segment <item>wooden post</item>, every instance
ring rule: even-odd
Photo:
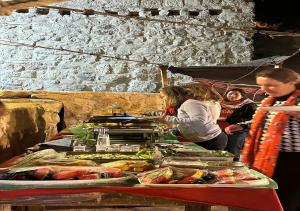
[[[7,204],[0,204],[0,211],[11,211],[12,209],[11,210],[11,205]]]
[[[168,67],[163,65],[160,65],[159,67],[161,71],[161,73],[162,87],[164,87],[169,86],[169,82],[167,74]]]

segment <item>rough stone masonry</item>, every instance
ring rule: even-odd
[[[0,18],[0,89],[64,91],[103,91],[156,92],[161,86],[159,65],[190,66],[238,63],[251,60],[252,50],[252,32],[240,30],[231,30],[227,28],[248,29],[253,26],[253,12],[254,2],[247,0],[112,0],[70,0],[65,2],[47,7],[16,11],[10,16]],[[174,75],[173,80],[177,82],[186,82],[192,79],[181,75]]]

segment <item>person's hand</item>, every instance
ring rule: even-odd
[[[286,111],[284,112],[290,116],[294,117],[300,120],[300,111]]]
[[[243,129],[243,127],[239,125],[230,125],[225,128],[225,133],[229,135],[231,135],[235,132],[244,130]]]
[[[176,136],[176,139],[180,142],[191,142],[191,141],[186,139],[182,136]]]

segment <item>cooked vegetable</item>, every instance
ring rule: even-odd
[[[173,170],[169,167],[165,167],[167,168],[162,168],[154,170],[144,173],[138,175],[138,178],[141,183],[150,184],[158,184],[169,183],[167,182],[171,180],[173,174]]]
[[[47,177],[51,177],[53,175],[53,171],[49,168],[38,168],[40,169],[36,169],[34,172],[34,177],[37,179],[42,180],[46,178]]]
[[[195,170],[193,175],[189,176],[186,177],[179,181],[177,182],[180,184],[191,184],[200,179],[201,179],[204,174],[204,171],[202,171],[198,169],[196,170]]]
[[[59,180],[63,180],[74,179],[81,176],[85,175],[89,172],[87,170],[79,169],[78,170],[74,170],[64,171],[58,172],[51,177],[54,179]]]
[[[64,155],[61,153],[57,153],[55,150],[51,149],[46,149],[44,150],[38,151],[20,158],[17,160],[16,161],[13,166],[9,167],[11,168],[22,167],[31,166],[35,164],[35,162],[39,161],[41,159],[48,160],[52,159],[56,159],[63,158]]]
[[[41,166],[43,167],[38,167],[16,168],[10,170],[10,171],[0,175],[0,179],[9,180],[49,180],[47,179],[54,180],[52,179],[59,180],[79,179],[96,178],[116,178],[124,176],[120,169],[105,167],[78,167],[72,166],[74,167],[48,166]]]
[[[68,155],[68,158],[77,159],[92,159],[90,160],[97,159],[113,159],[126,160],[137,159],[135,160],[143,159],[147,160],[148,159],[153,159],[154,157],[153,152],[155,151],[152,149],[143,149],[134,155],[118,154],[112,154],[108,153],[104,154],[100,153],[88,154]]]
[[[89,174],[78,176],[78,179],[80,180],[84,180],[99,179],[100,178],[99,174],[95,173],[91,174]]]
[[[154,168],[153,164],[149,163],[145,161],[141,161],[125,160],[119,160],[121,161],[116,161],[102,164],[102,166],[107,167],[117,168],[126,171],[130,171],[139,172],[152,169]]]

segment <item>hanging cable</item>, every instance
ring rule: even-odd
[[[230,84],[234,82],[244,78],[253,73],[257,71],[258,69],[267,64],[274,64],[274,65],[276,64],[275,59],[274,57],[271,61],[272,62],[263,62],[263,63],[256,67],[252,70],[244,75],[236,79],[229,81]]]
[[[257,90],[253,95],[252,101],[253,100],[255,103],[255,98],[256,96],[259,92],[260,90],[261,92],[260,88],[258,89]]]
[[[81,51],[69,50],[70,49],[57,48],[41,46],[34,44],[31,45],[29,44],[22,43],[4,40],[1,40],[0,38],[0,45],[13,46],[19,47],[38,48],[51,50],[60,51],[66,52],[79,54],[84,55],[89,55],[96,56],[98,59],[102,57],[107,58],[118,60],[122,60],[123,61],[140,63],[145,64],[156,65],[158,66],[163,65],[167,65],[158,63],[150,62],[146,60],[145,59],[141,61],[123,58],[104,55],[100,53],[90,53]]]
[[[19,47],[38,48],[65,52],[74,53],[82,55],[87,55],[96,56],[97,59],[100,59],[101,57],[106,58],[117,60],[125,61],[128,62],[132,62],[150,65],[161,66],[167,66],[169,65],[159,63],[151,62],[150,62],[146,60],[145,59],[141,61],[129,59],[118,57],[109,56],[99,53],[91,53],[66,49],[60,48],[56,48],[41,46],[36,45],[35,43],[31,45],[29,44],[21,43],[8,40],[1,40],[0,38],[0,45],[12,46]],[[228,90],[230,86],[234,85],[232,83],[241,79],[249,75],[254,72],[262,66],[263,66],[268,62],[266,62],[253,69],[253,70],[238,78],[228,82],[226,83],[225,81],[226,87],[226,91]],[[275,61],[275,59],[274,58],[271,62],[271,63]],[[172,78],[171,80],[170,78],[170,84],[171,82]],[[215,84],[211,85],[214,86],[214,85]]]

